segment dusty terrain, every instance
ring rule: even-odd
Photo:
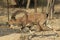
[[[5,29],[0,31],[0,40],[60,40],[60,31],[57,31],[58,34],[59,36],[59,37],[53,31],[42,31],[42,32],[36,32],[34,34],[30,34],[30,33],[19,33],[19,32],[16,32],[16,30],[13,30],[13,31],[9,29],[7,30]],[[5,31],[4,31],[5,30]],[[9,30],[9,31],[8,30]],[[18,31],[18,30],[17,31]],[[14,32],[15,31],[15,32]],[[35,35],[34,35],[35,34]]]
[[[55,19],[52,20],[51,21],[50,20],[48,24],[49,27],[54,28],[54,29],[59,30],[56,33],[54,31],[41,31],[41,32],[35,32],[34,34],[33,33],[21,33],[19,29],[10,29],[8,26],[5,25],[5,22],[7,22],[8,21],[8,13],[6,8],[3,9],[3,8],[0,8],[0,25],[4,25],[4,26],[0,26],[0,40],[60,40],[60,22],[59,22],[60,21],[60,13],[57,14],[55,14]],[[9,9],[9,14],[10,14],[9,17],[11,17],[11,15],[16,12],[18,13],[17,11],[20,10],[19,8],[11,8]],[[23,9],[26,10],[27,12],[29,12],[29,13],[34,13],[34,9]],[[55,6],[55,10],[57,10],[60,11],[60,6],[59,5]],[[41,8],[38,8],[38,12],[41,12]],[[55,34],[58,33],[58,36]],[[30,37],[30,36],[33,36],[33,37]],[[58,19],[56,19],[58,17]],[[47,11],[45,10],[46,8],[44,10]],[[2,10],[4,10],[2,11]],[[58,15],[59,15],[59,16]],[[30,37],[30,38],[29,37]]]

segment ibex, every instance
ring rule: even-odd
[[[43,26],[46,21],[47,16],[46,15],[45,13],[31,13],[23,12],[26,14],[24,16],[17,18],[15,18],[15,17],[17,13],[12,15],[11,20],[8,22],[11,26],[12,24],[19,25],[23,25],[24,27],[29,25],[26,24],[29,24],[38,25],[37,29],[38,27],[38,31],[43,30],[44,30],[43,27]],[[22,12],[24,11],[19,11]]]

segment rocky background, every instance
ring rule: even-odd
[[[12,29],[5,25],[8,25],[6,23],[8,20],[8,10],[7,5],[8,7],[7,0],[0,0],[0,40],[60,40],[60,21],[59,23],[60,19],[60,3],[57,3],[60,1],[60,0],[58,0],[58,2],[56,0],[55,4],[56,2],[55,8],[55,12],[57,12],[53,15],[54,19],[52,20],[48,20],[48,22],[47,26],[52,28],[58,31],[54,32],[53,30],[49,31],[48,30],[49,30],[46,26],[45,30],[46,28],[47,30],[48,31],[44,31],[36,32],[35,31],[29,32],[24,33],[26,32],[20,32],[20,30],[15,28],[13,29]],[[34,11],[35,13],[34,8],[27,9],[23,8],[11,8],[10,6],[9,11],[9,19],[11,19],[11,15],[14,13],[18,13],[18,12],[20,9],[25,10],[29,13],[34,13]],[[16,5],[16,4],[13,0],[9,0],[9,5]],[[40,14],[42,10],[41,7],[38,7],[37,9]],[[44,13],[46,10],[46,5],[44,8]]]

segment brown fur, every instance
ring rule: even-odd
[[[42,30],[43,30],[43,24],[45,23],[46,19],[46,14],[42,13],[34,13],[36,14],[31,13],[29,14],[28,14],[21,18],[17,18],[16,20],[10,20],[9,23],[10,25],[15,23],[16,24],[22,24],[22,22],[24,26],[25,25],[29,23],[34,23],[35,24],[36,22],[38,26],[39,24],[39,29]]]

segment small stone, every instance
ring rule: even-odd
[[[40,27],[37,25],[35,25],[31,27],[31,30],[34,31],[40,31]]]
[[[26,26],[23,30],[23,32],[29,32],[29,28],[27,27]]]

